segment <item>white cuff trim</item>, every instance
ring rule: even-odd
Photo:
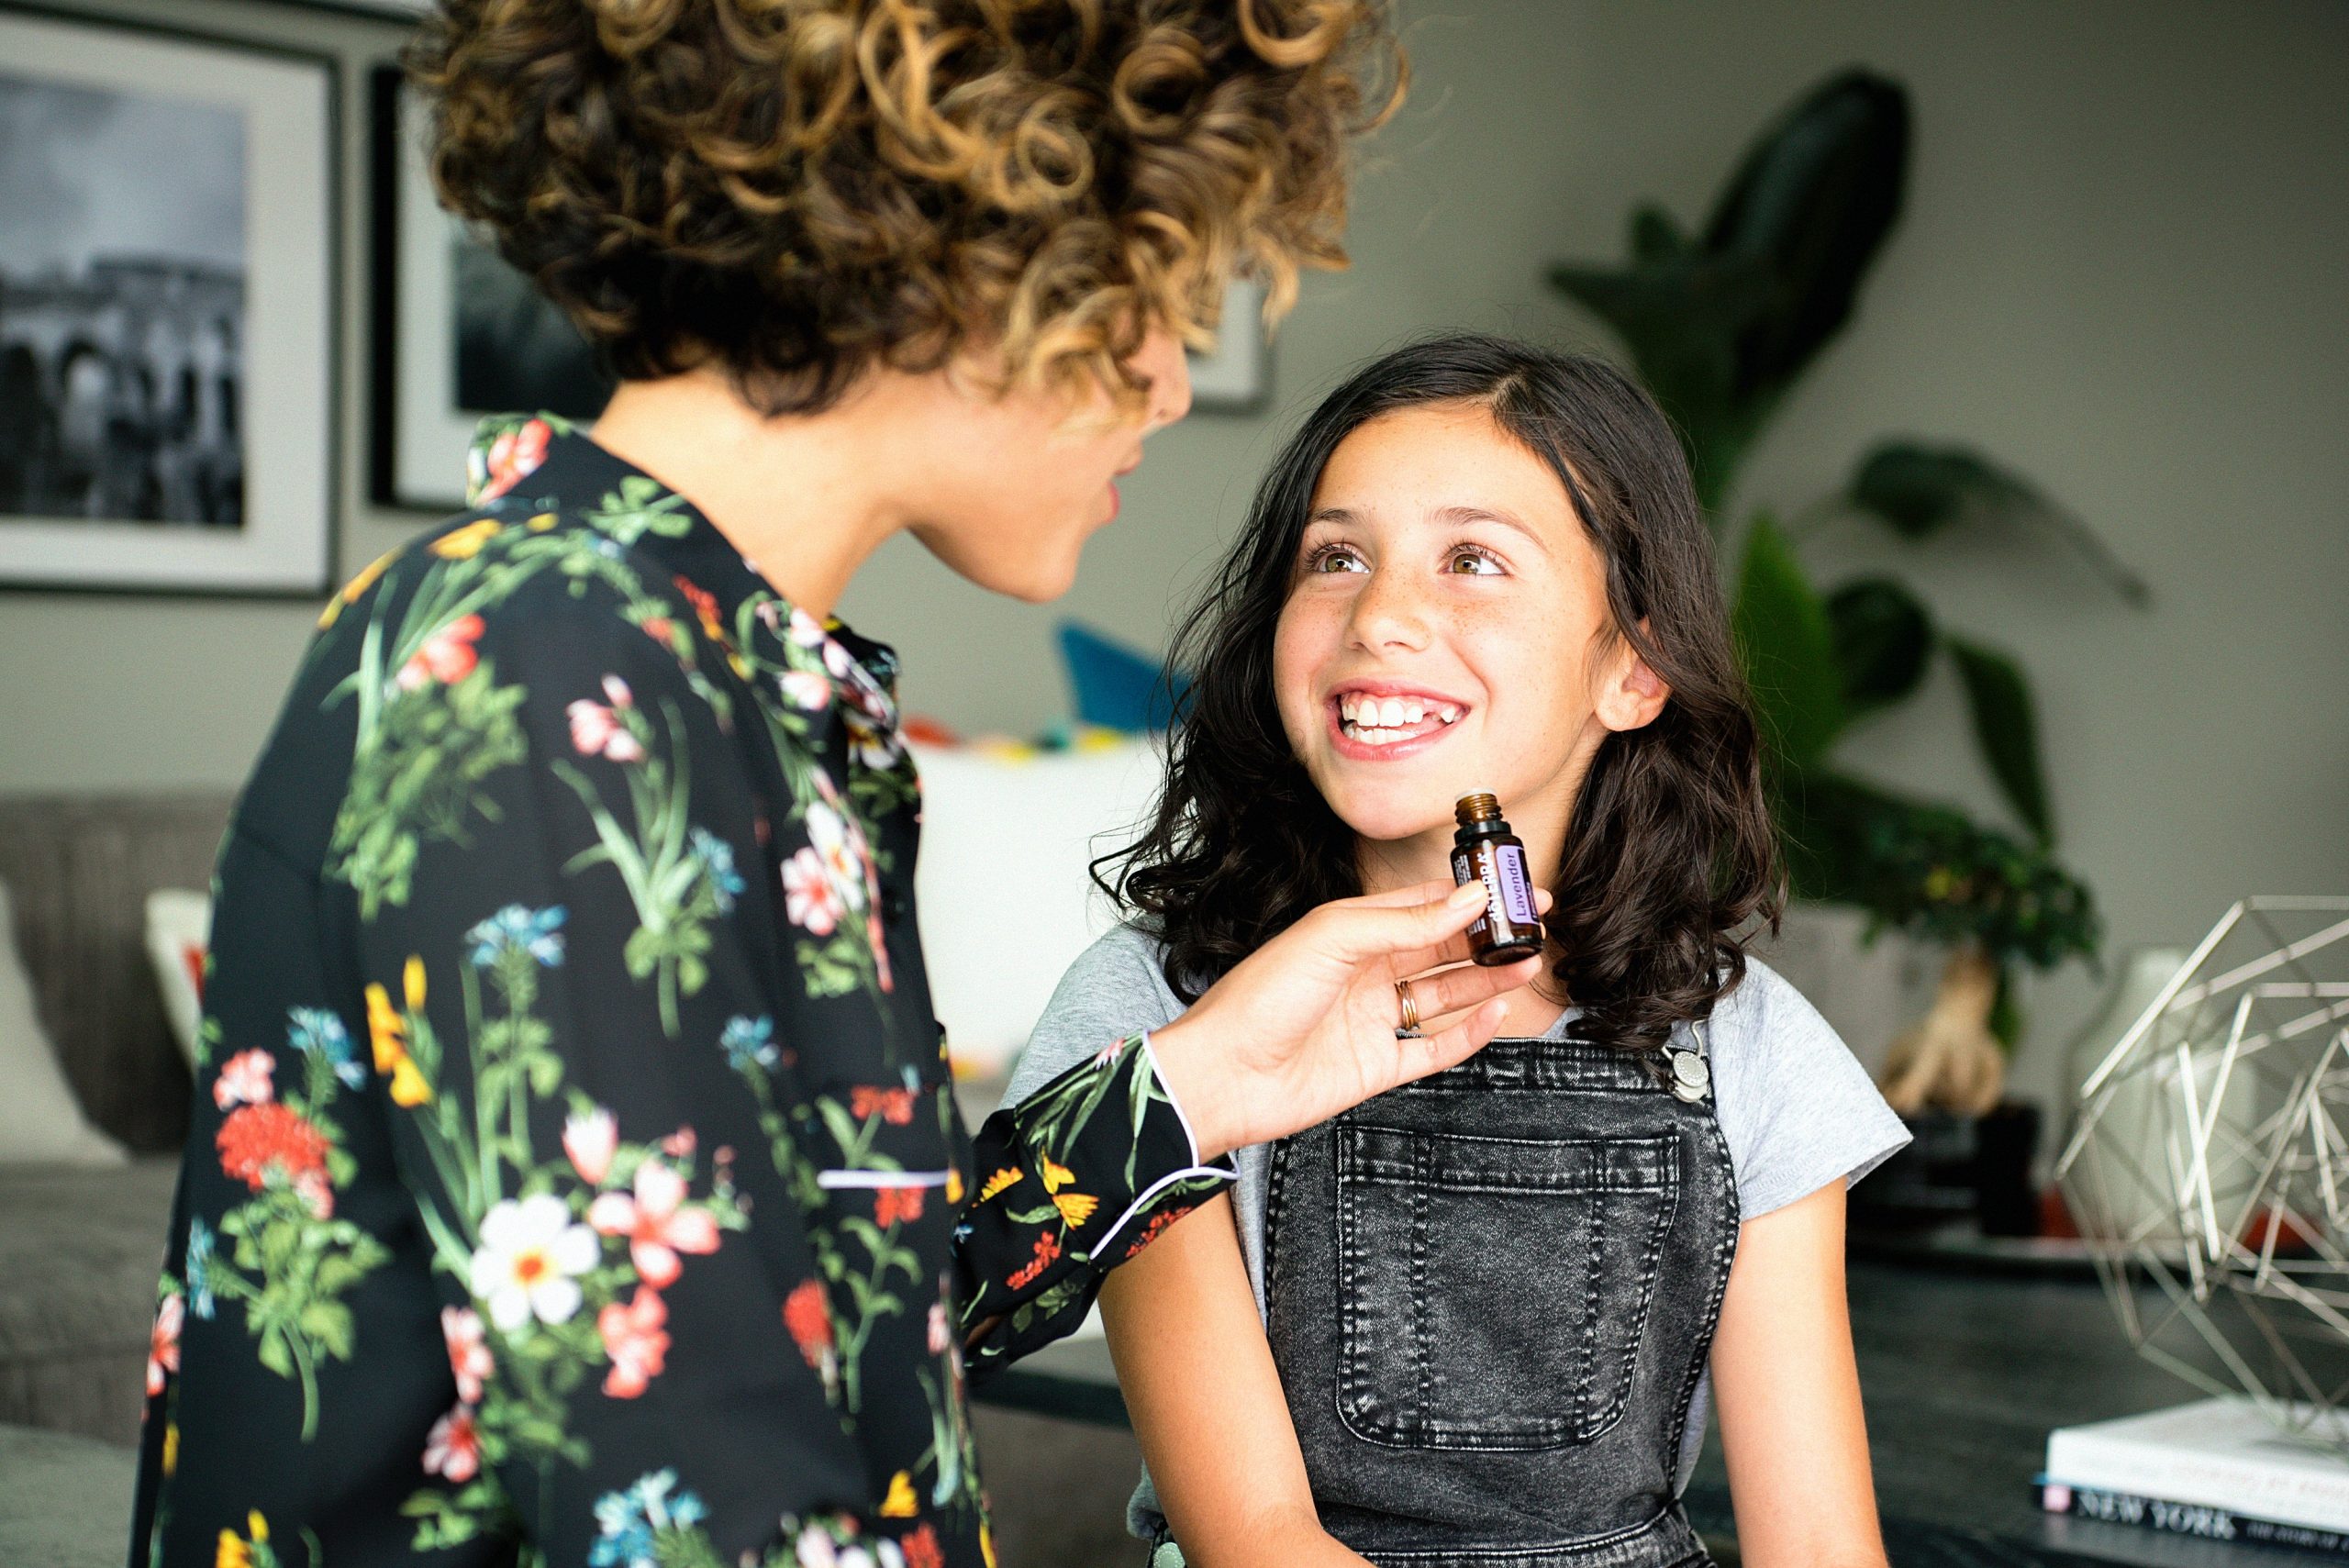
[[[1164,1081],[1151,1040],[1150,1031],[1144,1030],[1141,1035],[1141,1047],[1148,1058],[1153,1082],[1174,1109],[1186,1136],[1192,1165],[1197,1167],[1203,1164],[1198,1143],[1191,1124],[1177,1097]]]
[[[1237,1170],[1215,1166],[1197,1165],[1170,1173],[1146,1187],[1091,1248],[1092,1254],[1097,1258],[1138,1214],[1144,1211],[1155,1196],[1173,1184],[1193,1178],[1210,1177],[1228,1182],[1236,1180]]]

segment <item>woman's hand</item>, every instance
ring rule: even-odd
[[[1310,912],[1220,978],[1181,1018],[1151,1034],[1160,1078],[1183,1111],[1203,1159],[1306,1129],[1387,1089],[1464,1061],[1494,1038],[1505,1015],[1497,997],[1534,979],[1543,967],[1538,956],[1494,969],[1472,966],[1465,930],[1485,902],[1483,888],[1431,883],[1394,892],[1331,902]],[[1421,1038],[1397,1038],[1401,1016],[1396,984],[1409,977],[1420,1018],[1464,1015]],[[1536,890],[1542,908],[1548,906],[1547,890]]]

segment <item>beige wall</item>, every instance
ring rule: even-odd
[[[1540,286],[1545,261],[1618,256],[1626,206],[1654,196],[1693,221],[1758,123],[1823,73],[1856,61],[1899,76],[1915,93],[1920,135],[1910,206],[1849,332],[1795,399],[1748,469],[1746,502],[1797,506],[1833,483],[1871,438],[1894,431],[1974,442],[2033,476],[2087,519],[2154,587],[2149,613],[2121,609],[2059,553],[2028,543],[1891,550],[1857,530],[1820,536],[1811,556],[1823,573],[1894,562],[1960,628],[2020,652],[2037,680],[2065,850],[2103,896],[2116,942],[2191,940],[2237,892],[2349,889],[2349,12],[2327,1],[2027,6],[1973,0],[1879,4],[1451,2],[1406,7],[1418,81],[1409,110],[1376,141],[1357,194],[1353,272],[1312,282],[1276,349],[1275,414],[1201,417],[1158,438],[1071,597],[1047,609],[985,598],[901,543],[878,559],[845,606],[861,628],[901,645],[911,706],[964,727],[1031,730],[1067,709],[1049,631],[1067,613],[1157,647],[1173,604],[1234,526],[1286,415],[1358,359],[1427,328],[1464,325],[1589,345],[1598,330]],[[234,782],[259,743],[310,619],[303,606],[0,595],[0,791]],[[1963,741],[1947,683],[1848,744],[1854,767],[1978,806],[1992,798]],[[214,0],[207,23],[315,39],[364,56],[392,35],[370,23]],[[2052,1085],[2057,1040],[2090,1006],[2090,984],[2076,973],[2041,988],[2022,1083]],[[343,557],[355,565],[414,526],[354,506]],[[360,450],[362,313],[346,313],[347,440]],[[362,172],[355,144],[347,171],[346,261],[361,276]],[[345,110],[360,124],[363,82],[350,72]],[[197,8],[150,0],[140,10],[184,18]]]

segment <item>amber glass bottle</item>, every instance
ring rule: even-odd
[[[1501,815],[1496,795],[1477,792],[1460,798],[1455,806],[1457,828],[1452,862],[1456,884],[1481,883],[1486,895],[1486,909],[1467,929],[1475,962],[1496,967],[1541,953],[1545,935],[1536,911],[1522,845]]]

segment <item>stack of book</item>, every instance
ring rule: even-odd
[[[2269,1544],[2338,1555],[2349,1562],[2349,1458],[2310,1439],[2289,1436],[2247,1398],[2215,1398],[2121,1419],[2057,1429],[2050,1434],[2039,1500],[2048,1511],[2215,1540]]]

